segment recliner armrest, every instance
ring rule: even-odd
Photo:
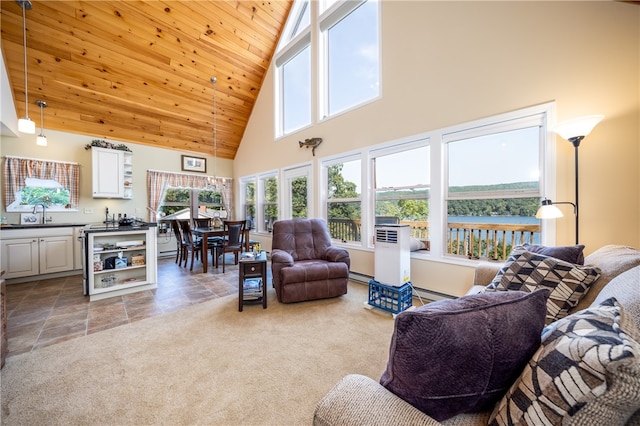
[[[277,249],[273,249],[271,255],[271,263],[285,264],[285,266],[293,266],[294,262],[293,257],[287,252],[283,250]]]
[[[349,252],[345,249],[335,246],[329,246],[326,250],[324,254],[324,259],[331,262],[343,262],[349,265],[350,261]]]

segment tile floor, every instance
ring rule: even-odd
[[[238,292],[238,265],[233,265],[232,256],[228,261],[224,275],[221,268],[210,267],[207,274],[201,273],[201,265],[194,265],[194,271],[177,265],[174,258],[158,259],[158,288],[97,301],[89,302],[89,297],[82,294],[82,279],[80,275],[16,284],[7,284],[8,346],[8,356],[29,352],[34,349],[119,326],[134,321],[174,311],[215,298]]]

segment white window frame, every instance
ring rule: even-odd
[[[313,200],[314,187],[313,182],[313,163],[306,163],[282,169],[281,197],[283,201],[281,211],[281,219],[291,219],[293,214],[292,204],[292,200],[290,195],[291,191],[291,181],[296,178],[305,177],[307,180],[307,210],[308,218],[314,217],[314,212],[315,212]]]
[[[248,184],[254,184],[255,199],[253,203],[255,213],[253,219],[252,217],[252,222],[255,227],[252,231],[257,231],[258,229],[257,225],[258,205],[258,195],[257,178],[255,175],[241,178],[239,182],[240,192],[239,203],[239,207],[238,211],[246,218],[246,206],[247,202],[246,197],[246,188]]]
[[[266,220],[264,212],[266,206],[265,193],[266,188],[265,181],[272,178],[276,178],[277,199],[275,204],[278,210],[278,216],[276,220],[281,218],[282,211],[281,200],[282,201],[280,184],[281,180],[279,176],[278,170],[274,170],[257,175],[257,195],[256,193],[257,198],[256,202],[257,206],[256,211],[257,222],[256,229],[259,233],[267,234],[271,234],[271,231],[267,229],[265,222]]]
[[[291,34],[296,30],[305,6],[305,1],[295,1],[293,5],[283,32],[287,36],[282,38],[274,57],[275,69],[275,95],[274,99],[275,103],[275,137],[279,138],[289,134],[294,133],[310,126],[313,122],[314,113],[313,108],[314,54],[312,43],[312,29],[315,21],[316,7],[314,1],[308,1],[306,7],[310,8],[311,19],[310,25],[305,28],[300,30],[292,39]],[[309,123],[299,128],[293,129],[289,132],[285,132],[284,122],[285,118],[284,113],[284,75],[283,68],[287,63],[305,50],[306,48],[310,48],[310,85],[309,90],[310,112]]]
[[[401,141],[397,141],[378,148],[371,149],[368,154],[368,165],[367,176],[370,189],[370,195],[368,203],[368,225],[367,230],[369,235],[375,235],[374,230],[375,223],[376,199],[376,194],[375,171],[374,162],[377,157],[381,157],[392,154],[398,153],[423,147],[430,147],[431,143],[430,138],[425,136],[417,135],[414,137],[408,138]],[[374,248],[373,238],[368,238],[368,248]],[[422,188],[428,187],[431,192],[431,184],[425,186],[423,185],[417,187]],[[431,172],[429,176],[429,181],[431,181]]]
[[[414,140],[428,140],[430,148],[430,166],[431,180],[429,206],[430,237],[432,238],[430,252],[412,253],[412,257],[452,263],[473,264],[478,261],[446,255],[447,214],[444,201],[446,194],[446,142],[452,134],[470,134],[478,129],[498,129],[506,122],[524,120],[536,115],[544,117],[543,141],[540,145],[540,187],[543,198],[555,199],[556,165],[555,134],[550,130],[555,123],[556,110],[555,101],[522,109],[427,132],[407,138],[333,156],[318,159],[318,172],[320,185],[318,196],[319,216],[328,221],[327,204],[327,166],[360,158],[362,175],[360,192],[362,207],[362,229],[360,242],[350,242],[348,247],[371,251],[370,223],[374,220],[375,210],[373,192],[373,175],[371,158],[393,149],[410,149]],[[541,221],[541,244],[554,245],[556,229],[555,220]]]
[[[381,23],[381,1],[377,0],[347,0],[345,1],[336,1],[327,9],[322,12],[318,18],[318,64],[317,68],[318,72],[318,89],[317,93],[318,99],[318,121],[320,122],[346,113],[352,111],[381,98],[382,94],[382,55],[380,29],[382,28]],[[378,82],[379,86],[378,91],[378,95],[364,100],[344,109],[330,113],[329,110],[329,98],[328,94],[329,86],[329,58],[328,31],[348,15],[368,1],[372,1],[376,3],[378,8],[378,39],[377,43],[378,53]]]
[[[361,151],[354,152],[330,157],[320,160],[320,168],[319,172],[320,176],[321,188],[319,192],[319,204],[322,208],[321,216],[328,222],[328,175],[327,168],[333,165],[358,160],[360,161],[360,195],[356,198],[349,198],[331,199],[331,202],[360,202],[361,218],[361,241],[344,241],[332,239],[335,243],[341,243],[348,246],[360,246],[364,243],[366,244],[365,238],[368,238],[366,230],[368,226],[366,211],[366,206],[368,202],[368,193],[367,188],[368,186],[366,174],[367,166],[367,160]]]
[[[294,1],[294,2],[274,58],[275,67],[274,74],[274,86],[275,90],[274,103],[274,119],[275,139],[280,139],[287,135],[302,131],[324,120],[341,115],[378,100],[382,97],[382,68],[381,17],[382,13],[381,0],[341,0],[332,2],[327,9],[324,1],[309,0],[307,6],[310,13],[310,25],[302,29],[298,29],[298,33],[291,37],[295,32],[301,16],[306,1]],[[367,1],[375,2],[378,9],[378,38],[377,42],[378,56],[378,95],[359,102],[349,107],[329,115],[328,110],[328,52],[327,33],[330,28],[337,24],[344,18]],[[285,132],[284,101],[284,76],[283,67],[306,48],[310,48],[310,122],[306,125]]]

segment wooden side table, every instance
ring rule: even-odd
[[[267,278],[267,257],[265,251],[261,251],[257,257],[253,258],[243,258],[241,254],[239,262],[239,311],[242,312],[244,303],[248,303],[244,299],[244,284],[246,279],[255,278],[260,278],[262,286],[262,301],[263,309],[267,309],[267,297],[266,292],[267,288],[266,284]]]

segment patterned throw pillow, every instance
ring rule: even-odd
[[[496,275],[492,282],[483,290],[487,292],[516,290],[518,291],[532,291],[539,288],[547,288],[551,290],[551,294],[547,302],[547,313],[546,324],[567,316],[570,309],[576,306],[580,300],[588,290],[590,285],[600,276],[600,270],[595,267],[577,265],[552,257],[530,252],[519,246],[513,249],[505,264]]]
[[[489,421],[490,426],[503,425],[548,424],[623,425],[640,407],[640,346],[638,342],[639,332],[615,299],[611,297],[598,306],[578,312],[556,322],[544,330],[541,347],[533,356],[520,376],[494,410]]]
[[[584,265],[584,256],[583,251],[586,246],[579,244],[568,246],[555,246],[533,245],[524,243],[522,247],[531,252],[553,257],[571,263],[580,265]]]

